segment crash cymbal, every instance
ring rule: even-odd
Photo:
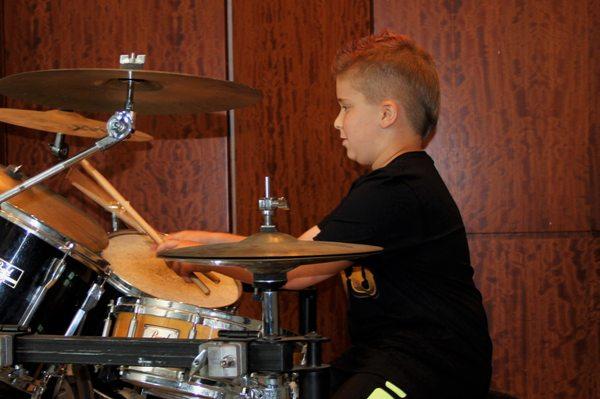
[[[27,72],[8,76],[0,80],[0,93],[8,97],[24,100],[32,103],[54,107],[93,112],[106,112],[110,113],[123,108],[127,96],[128,80],[134,81],[134,111],[141,114],[177,114],[220,111],[247,106],[257,102],[261,96],[259,91],[237,83],[192,75],[157,71],[114,69],[64,69]]]
[[[0,121],[10,124],[19,126],[31,129],[63,134],[73,136],[93,138],[102,138],[107,135],[106,128],[106,122],[86,118],[77,113],[57,110],[43,111],[26,110],[6,108],[0,108]],[[138,130],[127,140],[140,142],[152,140],[152,136]]]
[[[255,273],[267,273],[280,272],[291,269],[299,265],[340,260],[348,260],[366,256],[382,251],[381,247],[367,245],[319,241],[304,241],[280,232],[261,232],[248,237],[240,242],[187,247],[168,250],[157,254],[162,258],[200,264],[216,266],[242,266]]]

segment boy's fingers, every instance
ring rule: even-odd
[[[175,248],[179,245],[180,241],[176,240],[168,240],[156,246],[156,252],[159,252]]]

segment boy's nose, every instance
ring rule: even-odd
[[[335,129],[340,130],[342,129],[342,122],[339,113],[338,115],[334,121],[334,123],[333,124]]]

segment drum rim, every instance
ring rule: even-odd
[[[124,295],[129,297],[144,298],[156,298],[155,296],[141,290],[119,275],[116,270],[111,268],[111,272],[107,280],[108,283]],[[109,247],[111,238],[128,235],[132,235],[147,236],[145,234],[133,229],[121,229],[108,234]],[[111,264],[109,261],[103,258],[110,266]],[[108,247],[103,250],[106,251]]]
[[[253,328],[261,329],[261,322],[257,320],[242,316],[236,315],[219,310],[199,307],[195,305],[152,297],[144,297],[127,296],[117,298],[114,307],[114,313],[134,313],[162,317],[168,317],[157,312],[152,312],[150,308],[163,309],[169,311],[172,318],[186,321],[193,322],[193,317],[197,315],[202,319],[216,319],[221,320],[225,323],[243,327],[249,330]],[[136,305],[144,308],[135,310]],[[202,322],[198,324],[204,325]]]
[[[74,245],[71,250],[69,256],[83,263],[84,265],[98,273],[103,274],[107,273],[108,269],[108,262],[100,256],[75,240],[53,229],[35,216],[31,215],[20,208],[8,202],[4,202],[0,204],[0,217],[14,224],[40,239],[63,253],[67,253],[69,244]]]
[[[137,288],[124,279],[116,273],[116,271],[111,268],[107,281],[111,286],[124,295],[130,297],[134,297],[139,298],[146,297],[153,298],[155,297]],[[105,260],[109,265],[111,264]]]
[[[213,386],[202,385],[199,381],[196,386],[196,384],[179,381],[158,375],[130,369],[125,367],[120,372],[122,380],[132,383],[134,385],[138,383],[145,387],[165,390],[168,392],[173,392],[185,394],[200,395],[211,398],[218,399],[224,399],[228,393],[234,394],[241,392],[241,388],[236,393],[235,385],[223,382],[222,380],[200,377],[200,379],[208,380],[217,384]],[[197,381],[199,377],[194,377],[191,382]]]

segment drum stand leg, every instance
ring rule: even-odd
[[[76,334],[83,322],[88,311],[92,309],[97,303],[101,297],[104,291],[103,286],[105,279],[103,278],[99,281],[94,283],[90,288],[82,305],[73,318],[64,336],[72,336]],[[59,389],[64,380],[65,372],[65,366],[51,364],[43,373],[41,381],[32,394],[32,399],[40,399],[46,390],[51,379],[56,377],[56,389]]]

